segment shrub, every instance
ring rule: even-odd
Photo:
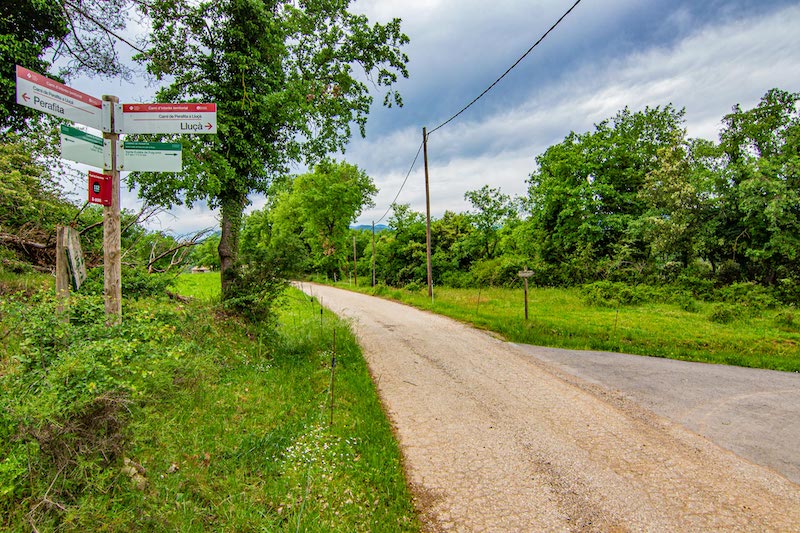
[[[685,273],[677,277],[676,284],[677,286],[690,292],[695,298],[699,298],[705,300],[711,300],[713,297],[716,283],[714,279],[704,276],[693,275],[692,273]]]
[[[137,267],[123,266],[121,272],[121,290],[124,297],[136,299],[163,295],[174,280],[174,276],[169,274],[155,273],[150,273],[143,267]],[[103,267],[89,269],[86,281],[81,285],[80,293],[90,295],[102,295],[104,288],[104,274]]]
[[[273,308],[289,283],[274,270],[265,264],[251,264],[253,265],[240,266],[227,270],[222,273],[229,285],[224,296],[223,305],[226,310],[233,312],[253,322],[262,322],[266,325],[272,323],[274,319]]]
[[[519,281],[518,272],[524,269],[529,262],[526,258],[519,256],[503,256],[493,259],[483,260],[474,264],[470,270],[470,274],[473,282],[473,286],[484,286],[507,287],[518,285]]]
[[[709,319],[713,322],[724,324],[732,322],[740,317],[742,313],[740,307],[726,303],[722,302],[713,304],[710,312]]]
[[[779,304],[770,289],[751,282],[745,283],[737,283],[721,288],[716,291],[716,298],[721,301],[733,304],[752,312],[775,308]]]
[[[677,305],[683,310],[687,312],[694,313],[699,312],[699,305],[694,297],[684,292],[678,292],[674,297],[672,301]]]
[[[410,281],[412,282],[407,283],[404,287],[405,290],[411,292],[418,292],[422,290],[423,289],[423,285],[415,281]]]
[[[200,348],[192,337],[196,318],[171,307],[152,308],[152,302],[127,304],[124,324],[113,327],[104,326],[104,308],[101,296],[73,294],[69,303],[70,322],[63,321],[56,312],[57,302],[49,290],[24,299],[9,299],[0,303],[0,315],[4,327],[19,340],[17,352],[6,354],[4,371],[0,377],[0,501],[0,515],[9,516],[26,499],[38,512],[31,520],[51,531],[57,528],[59,509],[76,504],[85,490],[91,488],[106,492],[114,482],[114,467],[121,461],[128,436],[128,423],[135,409],[153,401],[163,401],[173,396],[178,386],[185,388],[212,374],[214,355]],[[46,500],[55,504],[36,505]]]
[[[634,288],[620,282],[598,281],[581,287],[581,293],[586,304],[601,307],[615,307],[618,305],[634,305],[643,302],[641,289]]]

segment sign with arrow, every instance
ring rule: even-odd
[[[21,105],[81,124],[101,131],[110,132],[111,104],[62,84],[56,81],[17,65],[16,70],[16,102]]]
[[[106,141],[102,138],[66,125],[60,125],[61,143],[61,156],[66,159],[100,168],[111,168],[111,149],[110,142]]]
[[[117,170],[132,171],[167,172],[180,172],[182,168],[182,147],[180,143],[142,142],[118,141],[117,156]]]
[[[216,103],[174,103],[154,104],[115,104],[115,129],[118,133],[133,134],[217,134]]]

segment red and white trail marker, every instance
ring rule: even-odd
[[[118,133],[133,134],[217,134],[217,126],[216,103],[146,103],[144,104],[116,104],[115,117],[115,128]]]
[[[18,104],[62,118],[102,131],[109,132],[110,128],[111,107],[109,102],[103,101],[18,65],[16,65],[16,95]]]

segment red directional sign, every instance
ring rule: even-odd
[[[108,111],[103,112],[103,101],[53,80],[42,75],[17,65],[16,70],[16,81],[17,103],[30,108],[34,109],[103,131],[110,131],[110,107],[106,104]]]
[[[117,104],[115,127],[118,133],[139,134],[217,134],[216,103],[166,103],[156,104],[151,104]]]

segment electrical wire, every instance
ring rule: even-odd
[[[507,75],[549,35],[577,6],[583,0],[576,0],[572,6],[533,44],[530,48],[495,81],[487,88],[469,103],[459,111],[448,119],[427,133],[428,136],[451,122],[468,109],[492,89]]]
[[[380,223],[386,216],[392,208],[407,182],[410,175],[417,161],[424,144],[424,142],[420,144],[420,145],[416,155],[403,182],[394,199],[390,204],[386,211],[381,218],[374,223]]]
[[[518,59],[498,78],[481,93],[459,111],[438,126],[427,132],[427,136],[429,136],[454,120],[473,105],[491,90],[535,49],[565,18],[580,4],[582,0],[576,0],[573,4],[522,56]],[[410,175],[416,163],[425,141],[423,140],[420,146],[408,172],[403,182],[394,199],[381,218],[373,223],[379,223],[386,217],[405,186]]]

